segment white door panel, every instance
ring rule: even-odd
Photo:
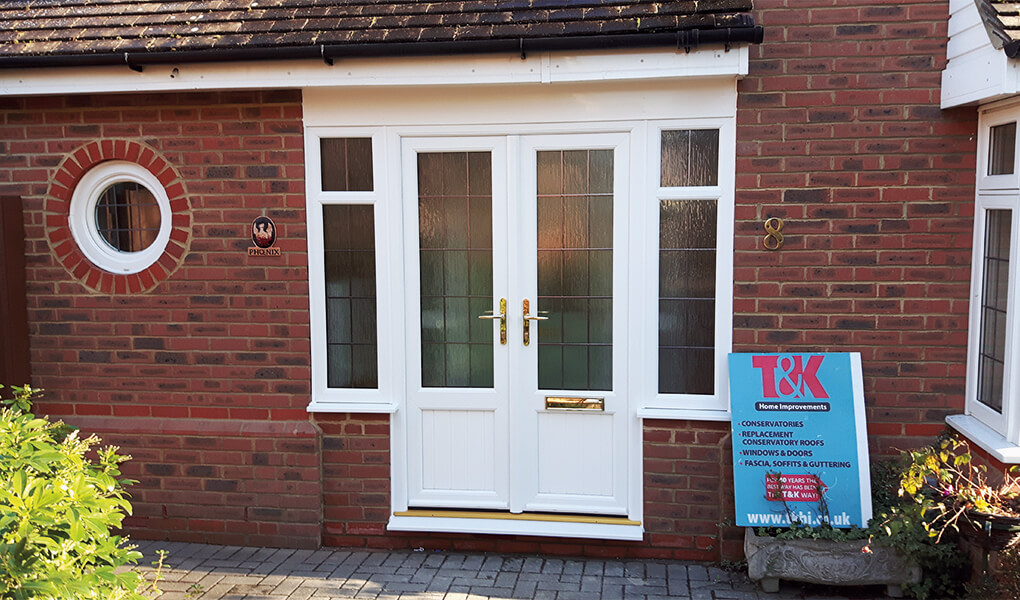
[[[628,447],[626,287],[628,136],[621,134],[583,135],[511,136],[507,138],[405,139],[403,143],[407,306],[408,506],[418,508],[469,508],[627,515]],[[547,398],[591,398],[594,408],[548,408]]]

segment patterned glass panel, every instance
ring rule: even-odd
[[[322,138],[320,143],[321,177],[323,191],[373,191],[372,138]]]
[[[611,150],[568,150],[538,152],[538,308],[549,320],[540,322],[538,356],[540,389],[591,390],[612,390],[612,362],[613,154]]]
[[[418,181],[421,306],[422,387],[492,387],[494,383],[493,356],[493,321],[477,319],[493,307],[492,213],[491,157],[489,152],[423,153],[418,155]]]
[[[672,130],[662,131],[661,142],[661,171],[660,186],[665,187],[712,186],[718,185],[719,130]]]
[[[327,381],[330,388],[376,388],[378,384],[376,316],[376,291],[374,217],[372,205],[328,205],[323,207],[325,251],[325,264],[327,333]]]
[[[717,205],[714,200],[663,200],[660,204],[659,301],[659,393],[710,394],[714,392],[715,369],[714,364],[716,238]]]
[[[1013,174],[1015,166],[1016,122],[991,127],[988,175]]]
[[[987,210],[984,256],[984,268],[981,303],[981,338],[979,352],[977,398],[979,402],[998,412],[1002,413],[1009,272],[1009,256],[1011,241],[1011,211],[1001,210]]]

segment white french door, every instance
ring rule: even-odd
[[[447,138],[404,138],[401,149],[404,193],[405,279],[407,294],[407,490],[409,507],[625,515],[628,510],[628,407],[626,361],[628,136],[621,133]]]

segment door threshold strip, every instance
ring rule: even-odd
[[[620,517],[593,515],[585,515],[538,513],[519,513],[479,511],[438,510],[424,509],[412,509],[404,511],[397,511],[392,514],[397,517],[453,518],[468,519],[491,519],[504,520],[599,524],[631,526],[640,526],[642,522]]]

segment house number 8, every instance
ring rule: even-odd
[[[767,250],[777,250],[782,247],[784,241],[784,237],[782,233],[783,223],[782,219],[775,217],[767,219],[764,223],[764,228],[767,234],[763,239],[763,244]]]

